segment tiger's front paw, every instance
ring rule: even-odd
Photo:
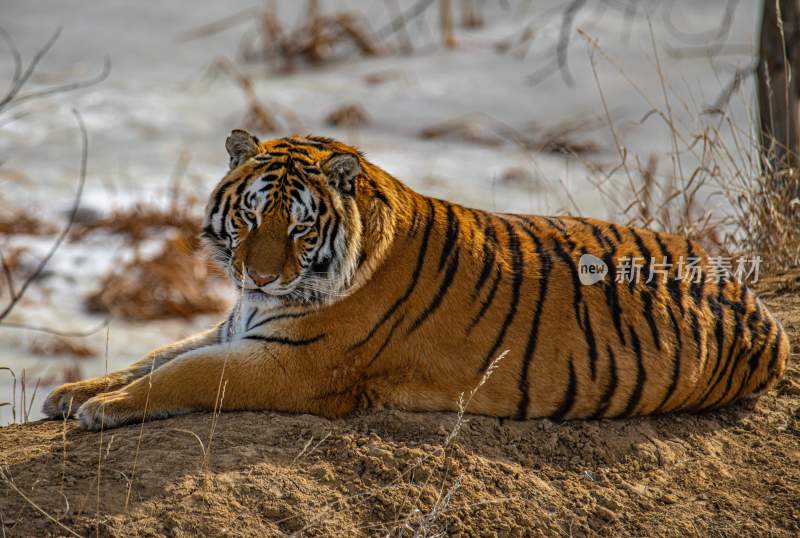
[[[114,428],[122,425],[142,421],[145,411],[145,405],[139,402],[123,389],[100,394],[88,400],[77,409],[77,417],[82,427],[88,430],[96,431],[102,429]]]
[[[60,419],[64,417],[71,417],[84,402],[107,389],[106,383],[96,380],[89,380],[78,382],[65,384],[53,390],[48,396],[44,402],[43,407],[43,412],[48,418]]]

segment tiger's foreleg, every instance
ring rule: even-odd
[[[50,418],[60,418],[73,415],[83,403],[98,394],[118,389],[148,374],[151,370],[159,368],[174,358],[189,351],[214,344],[218,341],[218,327],[171,344],[158,348],[126,368],[94,378],[62,385],[51,392],[46,399],[43,405],[43,413]]]
[[[188,352],[153,372],[118,390],[102,393],[85,402],[78,410],[78,417],[82,425],[88,429],[95,430],[198,411],[229,410],[271,410],[314,413],[329,416],[339,416],[351,411],[355,397],[325,386],[324,377],[310,367],[306,357],[281,355],[260,342],[248,340],[239,340],[229,343],[219,344]]]

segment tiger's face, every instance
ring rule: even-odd
[[[230,170],[213,191],[207,206],[202,236],[215,259],[247,299],[254,302],[332,302],[345,294],[355,271],[360,249],[361,226],[354,194],[356,178],[360,172],[359,157],[355,151],[343,151],[324,138],[287,138],[263,142],[245,131],[235,129],[225,143],[230,157]]]

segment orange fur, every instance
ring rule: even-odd
[[[279,282],[288,282],[302,271],[301,254],[325,233],[321,225],[299,237],[288,230],[297,224],[286,189],[271,186],[274,204],[254,229],[246,228],[253,216],[235,214],[247,189],[262,174],[276,174],[275,185],[297,180],[322,201],[348,241],[342,264],[354,273],[310,303],[288,294],[259,305],[244,299],[221,327],[192,340],[159,350],[120,373],[59,388],[46,401],[45,413],[60,417],[71,397],[85,427],[112,426],[142,420],[148,400],[147,419],[215,408],[221,377],[226,387],[221,409],[267,409],[341,417],[361,407],[389,407],[411,410],[456,410],[459,394],[475,387],[491,360],[508,348],[508,355],[471,402],[469,412],[502,417],[568,419],[627,416],[712,408],[761,393],[783,376],[790,349],[785,333],[751,291],[736,281],[692,283],[677,279],[674,265],[668,282],[615,283],[612,275],[589,287],[577,283],[576,267],[583,252],[593,254],[614,267],[622,257],[702,257],[702,267],[708,270],[708,258],[698,245],[681,237],[587,219],[494,214],[419,195],[363,157],[354,148],[326,138],[298,137],[262,142],[239,131],[229,139],[233,168],[213,192],[206,220],[227,203],[225,216],[242,239],[230,254],[231,279],[244,281],[250,275],[277,275]],[[347,166],[354,170],[353,185],[347,184]]]

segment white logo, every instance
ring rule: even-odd
[[[579,279],[582,285],[591,285],[603,280],[608,271],[607,264],[597,257],[587,253],[581,256],[579,262]]]

